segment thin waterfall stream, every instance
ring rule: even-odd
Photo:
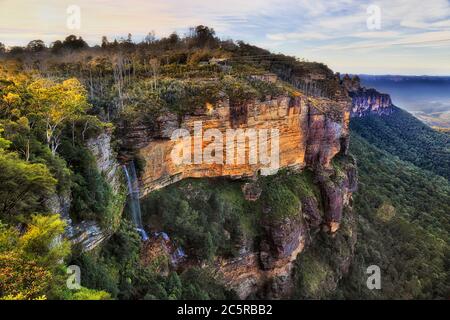
[[[128,190],[129,202],[128,202],[132,220],[136,227],[136,229],[140,234],[143,240],[146,241],[148,240],[148,236],[146,232],[143,227],[142,220],[140,202],[140,197],[139,180],[138,182],[135,166],[133,161],[123,166],[127,182]]]
[[[134,162],[130,162],[123,166],[123,168],[127,182],[128,192],[128,204],[131,215],[132,220],[137,230],[141,236],[143,241],[149,240],[149,237],[147,233],[144,229],[142,221],[142,216],[140,202],[140,193],[139,184],[135,167]],[[186,257],[184,250],[180,247],[175,247],[173,252],[171,253],[171,257],[172,263],[176,264],[181,260]],[[154,232],[151,237],[161,237],[166,244],[170,242],[170,239],[166,232]]]

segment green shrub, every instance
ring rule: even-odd
[[[267,214],[269,218],[276,221],[280,221],[286,218],[294,217],[300,214],[300,202],[296,195],[287,187],[280,183],[278,184],[271,184],[263,191],[262,200],[263,204],[265,208],[270,208],[269,214]]]
[[[118,271],[112,262],[108,264],[104,259],[93,254],[85,253],[71,261],[71,264],[79,266],[81,271],[81,284],[85,287],[99,290],[103,290],[111,294],[112,298],[116,298],[119,292],[118,285],[119,280],[118,277]]]

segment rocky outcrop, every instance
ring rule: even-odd
[[[319,185],[321,190],[322,200],[324,208],[324,217],[325,221],[324,226],[325,230],[331,233],[335,233],[339,228],[345,206],[351,207],[351,194],[356,191],[357,185],[356,165],[353,158],[351,163],[345,163],[345,167],[333,170],[323,170],[317,174]]]
[[[296,288],[296,261],[309,247],[316,248],[326,244],[327,249],[334,253],[323,261],[335,267],[331,268],[329,276],[333,278],[331,290],[349,269],[356,242],[356,226],[352,210],[352,194],[357,188],[356,165],[352,157],[344,157],[340,164],[340,169],[329,169],[316,173],[317,182],[321,188],[321,197],[306,196],[301,200],[301,204],[296,215],[278,220],[266,218],[261,219],[261,230],[260,239],[257,243],[243,244],[239,257],[234,259],[220,259],[218,269],[221,277],[228,287],[234,290],[241,299],[254,298],[277,299],[291,297]],[[270,217],[270,208],[263,206],[264,217]],[[324,287],[330,278],[324,278]],[[334,239],[339,239],[339,244],[334,244]],[[344,223],[344,231],[339,230]],[[346,248],[339,248],[342,244]]]
[[[82,251],[89,251],[93,249],[107,238],[107,234],[100,228],[96,222],[92,221],[83,221],[79,223],[74,223],[70,216],[70,211],[71,199],[70,194],[60,195],[54,194],[47,202],[47,206],[51,212],[59,213],[62,219],[66,222],[65,237],[70,240],[73,245],[79,245]]]
[[[81,247],[82,251],[89,251],[95,248],[108,238],[109,234],[100,228],[100,227],[96,222],[92,221],[82,221],[81,223],[75,224],[72,223],[66,233],[73,244]]]
[[[285,221],[286,225],[279,224],[266,226],[266,233],[260,244],[260,251],[256,251],[245,249],[241,251],[239,257],[232,259],[219,259],[217,268],[221,278],[227,287],[235,291],[240,299],[255,298],[268,298],[277,299],[290,296],[293,290],[293,272],[294,262],[297,257],[303,250],[305,246],[306,240],[303,227],[291,221]]]
[[[309,110],[308,119],[308,132],[306,146],[305,164],[309,167],[314,168],[318,167],[325,168],[329,168],[332,159],[340,152],[344,144],[341,142],[348,140],[348,114],[346,111],[343,115],[343,121],[338,121],[329,117],[326,113],[320,112],[320,109],[312,108]],[[346,152],[346,150],[341,151]]]
[[[355,75],[352,79],[347,75],[342,79],[343,84],[352,100],[351,117],[362,117],[370,114],[385,115],[391,114],[394,110],[394,107],[390,95],[381,93],[374,89],[370,88],[366,88],[361,86],[359,78]]]
[[[261,268],[269,272],[270,276],[263,289],[263,296],[270,298],[277,298],[289,296],[294,288],[291,276],[292,266],[297,257],[303,250],[305,245],[307,232],[304,222],[301,208],[299,208],[298,216],[285,218],[281,221],[267,221],[263,222],[263,235],[260,244],[260,253],[259,253]]]
[[[261,265],[264,270],[270,270],[276,268],[284,267],[288,263],[294,260],[297,254],[296,251],[300,248],[305,236],[305,229],[303,221],[301,208],[299,208],[298,213],[295,217],[291,217],[285,218],[280,221],[274,221],[268,220],[262,222],[263,235],[260,244],[260,259]]]
[[[350,207],[344,206],[345,213],[341,222],[339,231],[331,235],[322,231],[310,236],[308,245],[296,261],[292,273],[292,277],[296,284],[295,293],[295,298],[302,299],[330,299],[337,298],[335,292],[338,287],[340,282],[348,273],[355,256],[355,250],[357,239],[357,221],[356,216]]]
[[[103,174],[106,180],[111,187],[114,193],[119,193],[122,186],[121,178],[122,174],[121,169],[118,163],[116,154],[113,150],[111,143],[112,138],[112,134],[110,131],[106,131],[94,138],[87,140],[86,144],[87,148],[91,151],[94,156],[96,160],[98,170]]]
[[[352,109],[352,117],[360,117],[371,114],[384,115],[389,115],[394,111],[392,102],[390,96],[387,94],[382,94],[374,89],[369,89],[363,88],[355,92],[350,93],[352,100],[353,104]]]
[[[312,196],[307,196],[302,199],[303,215],[304,218],[307,224],[312,228],[317,228],[321,226],[323,222],[323,218],[316,198]]]

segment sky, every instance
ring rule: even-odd
[[[132,34],[135,41],[139,41],[151,30],[159,37],[166,36],[175,31],[182,36],[190,27],[202,24],[214,28],[221,39],[242,40],[276,52],[292,55],[312,61],[324,62],[336,72],[347,73],[420,75],[450,75],[450,0],[383,0],[379,1],[349,0],[188,0],[0,0],[0,41],[8,46],[23,45],[34,39],[43,39],[47,44],[71,34],[81,35],[90,45],[99,43],[105,34],[110,40]],[[67,9],[76,5],[80,10],[79,29],[73,29],[74,12]]]

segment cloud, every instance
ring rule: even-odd
[[[267,34],[267,38],[270,40],[277,41],[281,41],[302,40],[324,40],[329,39],[332,37],[331,36],[323,33],[317,32],[292,32],[288,33],[285,33]]]
[[[38,1],[16,0],[0,0],[0,41],[12,45],[23,45],[34,39],[43,39],[48,43],[71,33],[83,36],[91,44],[98,43],[103,34],[111,39],[125,35],[130,32],[138,40],[153,29],[160,37],[176,31],[182,34],[190,27],[200,24],[212,26],[220,37],[238,39],[262,45],[272,50],[301,56],[309,53],[319,59],[328,60],[333,65],[341,67],[351,62],[343,56],[343,51],[348,50],[347,55],[358,54],[375,50],[391,54],[394,50],[399,55],[403,52],[401,48],[431,48],[440,52],[439,58],[434,61],[436,67],[450,65],[450,60],[443,55],[450,45],[441,41],[450,32],[450,3],[446,0],[337,0],[333,1],[323,0],[223,0],[219,1],[187,0],[43,0]],[[66,26],[66,8],[76,2],[82,10],[81,30],[69,30]],[[381,30],[368,30],[366,22],[368,17],[367,7],[372,4],[380,5],[381,11]],[[368,56],[365,61],[374,68],[374,64],[385,65],[389,63],[381,58],[377,61]],[[362,59],[360,65],[365,66]]]
[[[397,38],[403,34],[397,31],[384,31],[374,30],[372,31],[368,31],[350,34],[349,36],[357,38],[367,38],[365,39],[378,38],[384,39],[391,38]]]

